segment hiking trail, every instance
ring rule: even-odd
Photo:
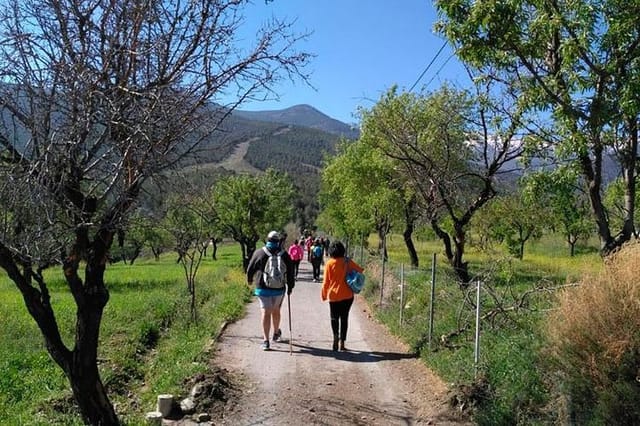
[[[282,342],[271,342],[271,351],[260,350],[262,339],[259,302],[255,299],[248,305],[245,317],[227,327],[217,343],[212,362],[233,377],[236,388],[235,396],[227,401],[224,411],[214,414],[213,423],[224,425],[465,425],[472,424],[448,405],[448,387],[402,344],[369,315],[366,303],[358,294],[351,310],[345,352],[331,350],[332,340],[328,303],[320,300],[320,283],[313,283],[310,263],[303,259],[296,285],[290,298],[292,336],[289,330],[289,316],[286,296],[281,311]]]

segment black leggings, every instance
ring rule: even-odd
[[[317,258],[313,258],[311,261],[313,270],[313,279],[320,280],[321,278],[321,269],[322,259]]]
[[[338,336],[342,341],[346,340],[348,324],[348,318],[350,309],[354,300],[353,296],[352,298],[336,302],[329,302],[330,309],[331,325],[334,336]]]

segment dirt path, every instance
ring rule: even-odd
[[[283,342],[272,344],[270,352],[260,350],[261,337],[260,310],[256,299],[249,305],[246,317],[226,329],[218,343],[214,363],[224,369],[243,383],[241,396],[228,404],[221,418],[216,419],[215,424],[234,425],[436,425],[470,424],[456,417],[448,406],[446,386],[418,360],[412,357],[403,346],[368,315],[365,303],[356,295],[356,302],[351,311],[346,352],[331,351],[332,336],[327,303],[321,303],[319,294],[320,284],[311,282],[311,266],[303,260],[295,290],[291,296],[292,342],[290,354],[287,300],[282,308]]]

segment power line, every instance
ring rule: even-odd
[[[442,64],[436,72],[432,77],[427,83],[426,86],[429,86],[433,81],[440,73],[449,61],[454,55],[455,54],[451,54]]]
[[[438,57],[444,49],[447,43],[446,40],[442,45],[438,51],[429,63],[409,90],[409,92],[412,92],[415,87],[423,77]]]

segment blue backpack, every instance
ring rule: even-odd
[[[323,250],[322,246],[317,245],[313,247],[313,256],[317,258],[321,258],[323,254]]]
[[[345,259],[347,268],[346,281],[351,290],[355,293],[360,293],[363,287],[365,282],[365,275],[359,272],[354,269],[350,269],[348,265],[349,265],[349,259],[347,256]]]

